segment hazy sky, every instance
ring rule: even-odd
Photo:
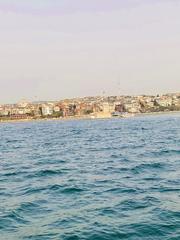
[[[0,0],[0,103],[15,102],[23,98],[30,100],[50,100],[89,95],[101,95],[104,91],[107,95],[157,93],[180,91],[180,0],[174,0],[28,0]]]

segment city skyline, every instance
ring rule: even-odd
[[[178,1],[160,1],[146,1],[139,0],[135,1],[99,0],[84,1],[80,0],[74,1],[70,0],[62,1],[33,1],[29,2],[0,0],[0,26],[1,30],[0,49],[1,55],[0,64],[1,68],[0,83],[1,92],[0,97],[0,104],[16,102],[23,98],[34,100],[56,100],[67,98],[103,95],[127,95],[154,94],[172,92],[178,92],[180,88],[179,57],[180,51],[180,33],[179,29],[180,19],[179,13],[180,5]]]

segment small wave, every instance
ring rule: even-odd
[[[19,207],[15,210],[17,214],[20,214],[22,216],[27,216],[31,218],[33,218],[35,216],[42,214],[46,214],[51,211],[49,210],[51,209],[47,209],[49,208],[44,207],[43,202],[43,200],[41,204],[37,201],[35,202],[27,202],[21,203]]]
[[[180,192],[180,188],[176,188],[170,187],[172,188],[168,187],[163,187],[158,191],[163,192]]]
[[[60,234],[54,233],[45,233],[43,234],[39,234],[31,235],[23,237],[23,240],[38,240],[36,239],[41,240],[39,239],[44,240],[55,239],[59,239],[58,236]]]
[[[161,169],[166,165],[163,163],[159,163],[155,162],[157,163],[143,163],[138,165],[131,169],[131,171],[133,171],[135,173],[140,173],[144,170],[149,170],[153,169],[157,170]]]
[[[140,200],[136,200],[130,199],[129,200],[125,200],[121,202],[121,203],[117,205],[117,207],[124,211],[128,211],[132,210],[131,211],[139,209],[143,209],[151,206],[150,202],[144,199]]]
[[[127,238],[131,235],[129,233],[125,233],[125,232],[118,230],[120,231],[110,230],[110,228],[107,228],[107,230],[98,231],[94,231],[89,233],[87,239],[86,237],[82,239],[95,240],[110,240],[129,239]]]
[[[107,207],[102,209],[101,208],[101,213],[104,217],[104,215],[108,216],[106,215],[113,215],[111,216],[116,215],[117,215],[117,211],[113,208]]]
[[[56,191],[63,188],[63,186],[56,184],[54,185],[50,186],[49,185],[48,190],[50,190]]]
[[[165,228],[162,226],[160,224],[151,222],[152,223],[147,222],[143,222],[141,223],[133,223],[129,225],[126,225],[125,228],[129,230],[128,238],[132,237],[132,239],[152,239],[152,240],[157,239],[171,239],[173,238],[164,238],[165,235],[167,237],[167,233]],[[138,238],[137,237],[138,235]]]
[[[34,178],[49,177],[59,175],[61,175],[65,173],[65,171],[61,170],[56,170],[44,169],[46,170],[41,170],[34,172],[32,172],[25,177],[28,178]]]
[[[1,218],[2,222],[4,221],[6,221],[4,222],[9,221],[9,226],[13,226],[15,224],[25,224],[25,225],[29,223],[29,221],[25,220],[25,218],[18,213],[17,210],[13,210],[13,211],[2,217]]]
[[[164,156],[173,156],[178,155],[179,157],[180,153],[180,150],[173,150],[175,149],[168,150],[164,150],[166,149],[163,150],[155,151],[143,153],[144,154],[139,154],[139,157],[149,157],[154,158],[152,157],[162,158]],[[160,143],[163,144],[165,144],[165,142]]]
[[[135,193],[138,191],[136,189],[132,188],[120,187],[116,187],[118,188],[112,188],[105,191],[105,192],[109,192],[114,193],[112,192],[117,193],[128,193],[126,194],[131,193]]]
[[[142,199],[144,202],[158,203],[160,203],[160,200],[158,198],[151,196],[147,196]]]
[[[44,169],[46,170],[42,170],[36,173],[35,172],[35,176],[39,177],[44,176],[59,175],[63,173],[63,171],[61,170],[56,170]]]
[[[21,196],[21,194],[24,195],[31,195],[42,192],[43,191],[47,190],[47,187],[37,187],[33,188],[27,187],[29,188],[23,189],[23,193],[20,193]]]
[[[22,140],[14,139],[10,140],[8,140],[6,141],[7,145],[9,143],[17,143],[22,142]]]
[[[31,195],[37,193],[39,193],[45,191],[57,191],[65,194],[72,193],[81,192],[85,190],[80,188],[74,187],[67,187],[66,189],[66,187],[62,185],[55,184],[53,185],[49,185],[44,187],[28,188],[26,191],[25,189],[23,195]]]
[[[180,155],[180,150],[170,149],[172,150],[162,150],[161,153],[164,154],[173,154],[174,155],[175,154]]]
[[[84,191],[85,190],[80,188],[74,187],[68,187],[70,188],[65,188],[60,192],[67,194],[79,193]]]
[[[22,203],[19,207],[18,209],[17,207],[17,211],[20,212],[29,212],[34,211],[34,210],[39,208],[40,206],[38,204],[31,202],[26,202]]]
[[[80,240],[81,238],[81,236],[73,234],[71,236],[67,236],[68,234],[62,238],[65,240]]]
[[[157,177],[146,177],[141,180],[150,181],[159,181],[159,182],[163,180],[162,178],[155,176]]]
[[[0,220],[0,230],[7,232],[5,231],[12,231],[10,232],[17,231],[17,226],[15,226],[15,225],[12,221],[11,219],[8,219],[4,217],[1,217]]]
[[[78,129],[73,129],[69,132],[72,133],[74,135],[80,135],[86,131]]]
[[[18,176],[22,174],[25,174],[29,172],[25,171],[17,171],[15,172],[11,172],[3,174],[5,177]]]

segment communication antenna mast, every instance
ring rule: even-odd
[[[117,83],[117,88],[118,96],[122,95],[121,94],[121,84],[120,79]]]
[[[103,90],[102,93],[102,98],[104,99],[106,94],[105,90]]]

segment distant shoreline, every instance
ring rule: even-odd
[[[38,118],[36,119],[32,118],[22,119],[0,120],[0,123],[11,123],[32,122],[50,121],[61,121],[78,120],[89,120],[112,119],[123,119],[139,117],[144,116],[148,116],[165,115],[176,114],[180,114],[180,111],[169,111],[167,112],[157,112],[141,113],[137,113],[133,115],[135,116],[123,117],[101,117],[83,116],[75,116],[71,117],[55,118]]]
[[[163,115],[176,114],[180,113],[180,111],[168,111],[164,112],[166,111],[163,111],[159,112],[154,112],[140,113],[136,113],[135,116],[147,116],[145,115],[149,116],[153,115],[151,116],[156,115]]]

